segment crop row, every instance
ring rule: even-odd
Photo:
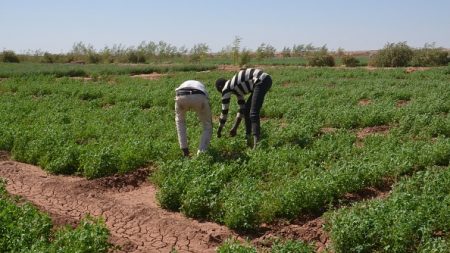
[[[203,71],[215,69],[216,65],[210,64],[158,64],[154,65],[146,64],[92,64],[46,64],[32,63],[10,64],[0,63],[0,78],[4,78],[16,76],[17,77],[28,75],[52,75],[58,77],[62,77],[66,76],[77,77],[87,76],[94,77],[112,75],[124,75],[147,74],[155,72],[159,73],[176,72],[199,71]]]

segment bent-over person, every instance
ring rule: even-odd
[[[212,118],[208,94],[205,87],[201,82],[193,80],[189,80],[182,83],[175,91],[176,95],[175,100],[175,118],[178,137],[179,144],[184,156],[189,156],[189,150],[187,137],[186,116],[186,111],[195,111],[203,127],[203,131],[201,136],[197,154],[207,151],[212,135]]]
[[[228,80],[221,78],[216,81],[216,88],[222,95],[222,109],[220,117],[220,123],[217,134],[220,139],[222,130],[226,122],[229,109],[230,100],[232,94],[236,95],[239,108],[234,124],[230,131],[230,136],[234,137],[237,133],[237,129],[243,117],[245,121],[247,144],[255,149],[260,139],[260,113],[264,100],[266,94],[272,85],[272,80],[270,75],[259,69],[253,68],[247,68],[241,70]],[[246,102],[245,100],[245,94],[250,94]],[[251,137],[253,134],[253,140]]]

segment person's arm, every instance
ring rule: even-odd
[[[221,114],[219,118],[219,125],[217,135],[218,139],[219,138],[221,137],[221,133],[224,126],[227,120],[228,113],[231,95],[231,92],[229,91],[224,91],[222,94],[222,109]]]
[[[237,132],[237,130],[244,116],[245,112],[245,99],[243,96],[239,95],[237,96],[239,107],[239,112],[237,113],[235,121],[231,130],[230,131],[230,136],[232,137],[236,136]]]

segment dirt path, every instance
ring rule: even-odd
[[[130,175],[119,177],[109,177],[90,181],[83,178],[71,176],[59,176],[51,175],[34,166],[8,160],[1,156],[0,163],[0,177],[7,180],[6,189],[12,194],[21,196],[34,204],[43,211],[48,212],[56,224],[77,224],[81,218],[88,214],[95,216],[103,216],[111,233],[111,242],[121,247],[121,252],[170,252],[173,248],[180,252],[214,252],[216,247],[225,239],[235,234],[224,226],[209,222],[201,222],[187,218],[179,213],[174,213],[163,210],[156,205],[155,194],[155,187],[146,181],[148,171],[140,170]]]

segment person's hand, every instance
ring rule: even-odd
[[[237,135],[237,130],[238,129],[235,128],[231,129],[229,133],[231,137],[233,137]]]
[[[217,131],[217,137],[220,138],[221,138],[222,134],[221,136],[222,128],[220,125]]]

